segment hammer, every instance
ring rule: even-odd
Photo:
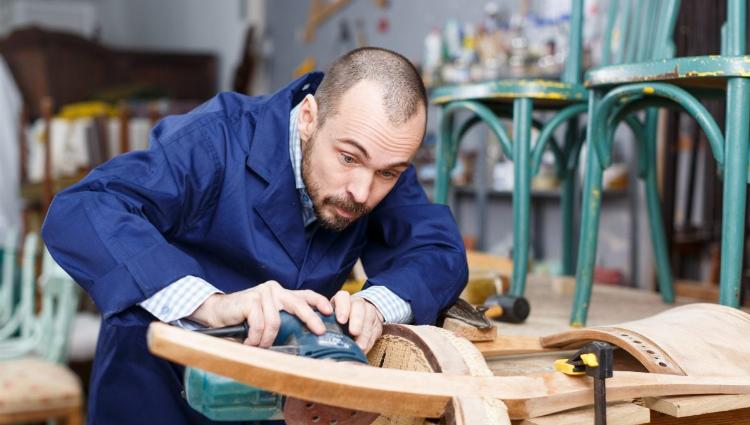
[[[488,317],[494,320],[511,323],[521,323],[525,321],[530,312],[530,306],[527,300],[523,297],[519,296],[494,294],[488,297],[485,301],[482,307],[486,309],[484,313]]]

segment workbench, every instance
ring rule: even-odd
[[[614,403],[608,407],[608,424],[628,425],[643,424],[750,424],[750,396],[715,396],[692,396],[636,399],[631,402]],[[531,314],[524,324],[498,323],[497,330],[501,336],[540,336],[568,330],[569,316],[571,312],[573,279],[550,278],[546,276],[531,275],[527,284],[526,295],[531,305]],[[593,289],[588,325],[593,326],[614,324],[645,318],[675,306],[663,304],[658,293],[631,288],[596,284]],[[530,375],[537,373],[554,371],[553,360],[567,356],[559,352],[487,358],[487,364],[496,376]],[[541,425],[593,424],[593,408],[584,408],[549,416],[513,422],[514,424]],[[676,305],[700,302],[700,300],[678,297]]]

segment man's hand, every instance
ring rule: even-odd
[[[339,291],[331,300],[334,306],[337,321],[343,325],[349,322],[349,332],[356,340],[357,345],[365,352],[368,352],[382,333],[384,318],[378,309],[368,301],[363,298],[355,295],[351,296],[347,291]]]
[[[210,327],[218,327],[234,325],[247,321],[249,328],[248,336],[244,343],[251,346],[270,347],[277,336],[280,324],[279,310],[283,310],[297,317],[315,334],[320,335],[325,332],[325,326],[312,307],[324,314],[329,315],[333,313],[332,305],[325,297],[310,290],[290,290],[283,288],[277,281],[268,281],[252,288],[229,294],[213,294],[188,318]]]

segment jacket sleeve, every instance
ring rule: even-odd
[[[42,229],[42,236],[52,256],[90,295],[104,316],[108,317],[148,298],[171,283],[187,275],[205,278],[205,273],[197,261],[169,242],[170,236],[178,235],[213,204],[217,195],[223,167],[215,140],[222,132],[209,125],[196,125],[186,128],[167,118],[151,133],[151,149],[119,156],[97,168],[80,182],[57,195],[51,205]]]
[[[368,226],[368,241],[361,256],[368,276],[368,285],[383,285],[411,305],[416,324],[434,324],[440,311],[452,305],[466,284],[468,273],[466,254],[460,234],[452,214],[447,206],[434,204],[429,201],[417,180],[414,167],[410,166],[390,193],[370,214]]]

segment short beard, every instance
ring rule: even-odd
[[[312,178],[311,155],[315,139],[316,132],[306,142],[302,144],[302,176],[305,187],[311,199],[316,216],[319,221],[321,226],[331,231],[340,232],[344,230],[361,216],[369,213],[370,209],[363,203],[358,203],[349,197],[339,196],[332,196],[322,197],[320,185]],[[347,218],[335,214],[331,217],[326,217],[321,213],[324,205],[331,205],[350,213],[353,217]]]

